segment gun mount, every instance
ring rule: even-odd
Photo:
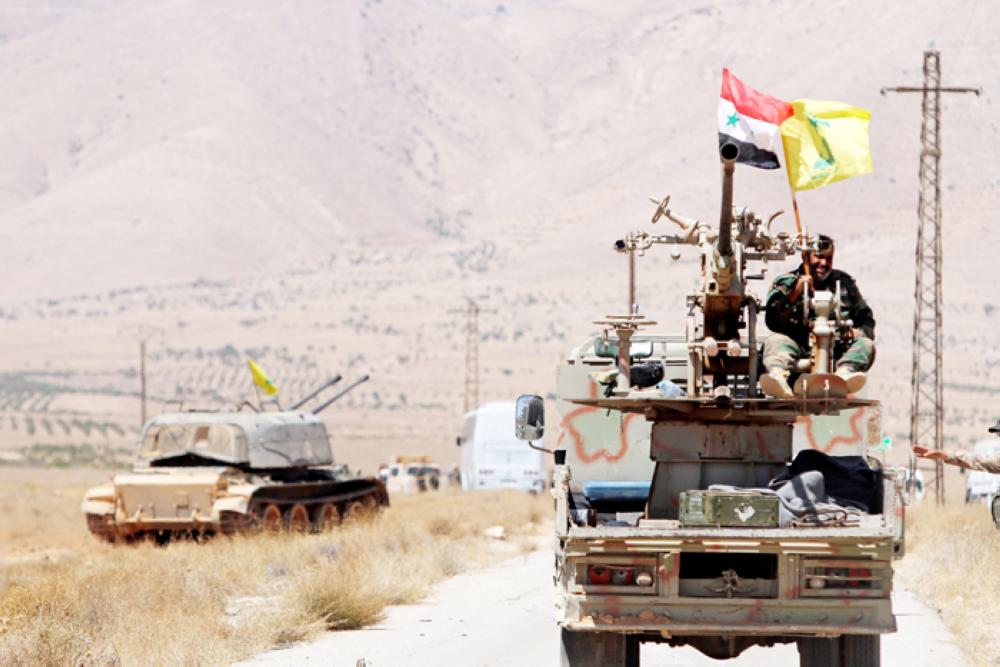
[[[783,211],[774,212],[765,220],[750,209],[733,207],[733,174],[739,148],[729,143],[720,148],[722,172],[722,201],[718,230],[698,220],[675,213],[669,208],[670,196],[660,201],[650,222],[655,223],[663,217],[678,225],[681,233],[657,235],[635,230],[614,243],[616,251],[629,255],[628,315],[611,315],[596,323],[605,326],[605,339],[614,331],[618,347],[618,373],[614,396],[620,398],[632,392],[630,342],[641,328],[655,323],[642,318],[636,299],[636,259],[655,245],[670,245],[673,260],[681,256],[681,246],[695,246],[701,255],[699,291],[689,295],[686,331],[688,362],[683,388],[688,399],[759,399],[757,383],[759,356],[756,324],[761,302],[748,289],[749,280],[764,280],[769,261],[779,261],[816,248],[817,239],[772,232],[772,223]],[[812,317],[815,343],[811,368],[817,376],[806,393],[809,399],[844,398],[835,377],[828,375],[833,341],[850,324],[840,320],[839,292],[806,293],[803,306]],[[798,407],[815,411],[825,408],[806,401]],[[748,271],[751,261],[764,264],[756,274]],[[828,399],[824,407],[832,407]]]

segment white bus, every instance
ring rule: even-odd
[[[514,438],[515,401],[487,403],[465,414],[462,434],[457,441],[461,451],[461,481],[463,490],[514,489],[541,493],[545,486],[545,468],[544,453],[530,448]]]

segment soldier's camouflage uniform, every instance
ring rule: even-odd
[[[945,451],[944,463],[960,466],[964,468],[983,471],[991,473],[1000,473],[1000,455],[976,455],[972,453],[959,451]]]
[[[776,277],[767,298],[765,323],[772,333],[765,342],[763,352],[764,364],[767,369],[791,370],[795,361],[809,355],[809,325],[803,314],[801,296],[795,302],[791,302],[790,296],[798,279],[803,275],[804,270],[801,264],[796,270]],[[874,341],[875,322],[872,311],[861,294],[854,280],[848,273],[832,268],[822,285],[814,283],[817,289],[835,290],[838,282],[840,286],[841,313],[844,318],[852,320],[852,327],[861,331],[863,335],[849,342],[837,341],[834,347],[834,357],[836,365],[849,364],[852,370],[866,372],[873,363],[875,354]]]

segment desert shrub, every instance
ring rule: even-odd
[[[974,665],[986,666],[1000,664],[1000,625],[992,611],[1000,595],[1000,582],[995,575],[1000,569],[1000,533],[991,521],[988,507],[979,503],[938,507],[927,502],[907,509],[906,556],[896,565],[897,575],[905,586],[913,591],[938,612]]]

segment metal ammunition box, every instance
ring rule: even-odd
[[[780,501],[776,495],[763,493],[701,490],[680,492],[680,502],[679,517],[682,526],[758,527],[779,527],[778,511]]]

